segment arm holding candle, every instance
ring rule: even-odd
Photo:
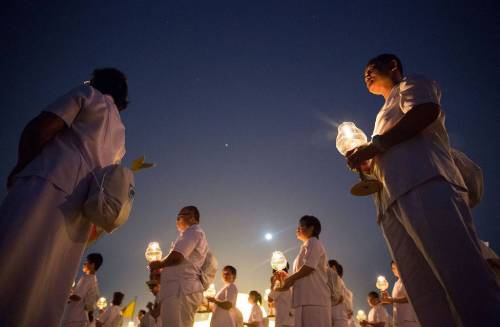
[[[359,147],[347,154],[348,166],[354,169],[358,167],[368,160],[371,159],[398,144],[411,139],[420,133],[437,119],[441,111],[439,105],[434,103],[426,103],[417,105],[405,114],[397,124],[385,133],[377,137],[377,142],[372,142],[367,145]]]
[[[281,288],[277,288],[276,291],[285,291],[292,287],[295,282],[300,279],[306,277],[311,274],[314,270],[315,269],[305,265],[304,265],[295,273],[286,278],[282,287]]]

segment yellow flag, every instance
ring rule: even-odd
[[[135,298],[122,310],[122,314],[123,318],[127,318],[132,319],[134,318],[134,314],[136,305],[136,301],[137,297],[133,297]]]

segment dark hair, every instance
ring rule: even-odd
[[[120,111],[125,109],[129,103],[128,96],[128,87],[127,78],[125,74],[119,70],[114,68],[103,68],[101,69],[95,69],[92,74],[90,85],[99,90],[102,94],[106,94],[111,96],[114,100],[115,104]]]
[[[139,310],[139,314],[141,314],[141,312],[144,316],[146,313],[146,311],[142,309],[143,310]]]
[[[255,300],[258,304],[262,304],[262,297],[260,293],[257,291],[253,290],[249,292],[249,296],[251,296],[255,298]]]
[[[329,260],[328,263],[331,268],[335,267],[336,270],[338,274],[342,279],[343,275],[343,266],[337,261],[333,259],[331,260]]]
[[[195,219],[199,224],[200,221],[200,215],[199,211],[197,207],[193,205],[192,205],[182,208],[188,210],[192,212]]]
[[[382,72],[388,72],[392,67],[391,68],[392,61],[396,61],[397,65],[397,68],[402,75],[403,73],[403,67],[401,61],[396,55],[392,54],[381,54],[369,60],[366,66],[367,67],[371,65],[373,65],[376,69],[381,71]]]
[[[237,272],[236,268],[230,265],[228,265],[224,267],[223,270],[228,270],[232,273],[230,274],[233,274],[236,278]]]
[[[318,238],[321,232],[321,224],[319,220],[319,219],[314,216],[308,215],[304,215],[306,216],[301,217],[298,223],[302,226],[309,228],[309,227],[313,227],[312,236]]]
[[[87,255],[87,260],[89,263],[93,263],[96,271],[100,268],[103,262],[103,258],[101,254],[99,253],[91,253]]]
[[[123,295],[125,294],[120,292],[116,292],[113,294],[113,298],[112,303],[114,305],[121,305],[122,302],[125,295]]]
[[[380,299],[379,294],[378,292],[372,291],[368,293],[368,297],[374,298],[376,299]]]

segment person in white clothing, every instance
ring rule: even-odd
[[[294,262],[293,270],[293,274],[286,278],[282,288],[276,289],[279,291],[284,291],[293,287],[293,306],[295,310],[295,327],[331,327],[331,294],[327,282],[327,273],[328,267],[326,251],[319,237],[321,230],[321,223],[316,217],[307,215],[300,218],[298,227],[296,233],[298,239],[303,242],[299,253]]]
[[[197,309],[202,302],[203,298],[203,286],[200,279],[201,273],[201,268],[205,260],[208,250],[208,245],[205,234],[199,225],[200,219],[199,210],[194,206],[187,206],[180,210],[177,218],[176,225],[180,234],[167,257],[163,260],[150,263],[151,270],[162,269],[161,276],[161,288],[160,292],[161,310],[161,322],[163,327],[191,327],[194,322],[194,317]]]
[[[154,317],[152,312],[153,310],[153,304],[152,302],[148,302],[146,306],[146,309],[147,307],[148,311],[143,310],[144,312],[144,314],[140,321],[139,327],[156,327],[157,325],[157,323]]]
[[[161,286],[159,281],[154,279],[147,281],[146,283],[149,288],[149,289],[154,296],[155,298],[154,303],[148,302],[147,306],[148,310],[147,315],[151,315],[151,316],[154,320],[156,325],[161,326],[161,305],[160,292]]]
[[[102,255],[98,253],[90,253],[87,257],[87,259],[83,266],[82,270],[84,274],[79,280],[69,296],[62,322],[62,327],[81,327],[88,326],[90,321],[89,317],[91,314],[93,319],[93,312],[95,309],[95,304],[99,297],[98,280],[97,282],[96,272],[102,264],[103,260]]]
[[[46,326],[58,326],[61,322],[64,308],[91,230],[91,223],[82,216],[82,205],[85,201],[90,180],[90,171],[119,162],[125,153],[125,129],[119,113],[127,107],[127,80],[122,72],[112,68],[95,70],[90,82],[74,89],[47,107],[35,118],[28,123],[21,134],[16,165],[7,179],[8,194],[0,206],[0,259],[4,264],[0,278],[0,313],[9,313],[0,315],[0,326],[32,326],[42,320]]]
[[[370,60],[365,69],[365,82],[369,92],[384,97],[385,101],[376,118],[372,141],[347,154],[348,165],[354,169],[361,169],[381,182],[383,186],[382,190],[374,196],[379,222],[392,256],[398,267],[410,301],[421,325],[446,327],[457,326],[485,326],[497,324],[500,310],[500,288],[496,285],[495,277],[481,254],[479,240],[476,234],[468,201],[467,189],[461,174],[453,160],[447,132],[445,126],[445,116],[441,108],[441,92],[437,82],[418,76],[404,76],[401,61],[393,54],[383,54]],[[478,297],[482,301],[469,301]]]
[[[113,295],[112,305],[107,307],[103,313],[96,319],[96,327],[121,327],[123,323],[122,309],[120,306],[122,303],[124,296],[124,294],[120,292],[115,292]]]
[[[249,292],[248,302],[252,305],[252,306],[250,315],[248,319],[248,322],[244,323],[244,326],[255,327],[264,327],[264,319],[262,311],[260,307],[262,303],[262,297],[260,293],[254,290],[253,290]]]
[[[352,318],[352,303],[349,302],[352,301],[352,295],[349,300],[349,294],[347,293],[347,289],[342,278],[343,274],[343,267],[337,261],[332,259],[328,261],[329,267],[338,275],[337,286],[340,291],[341,296],[336,303],[332,303],[332,308],[331,312],[332,316],[332,326],[339,327],[348,327],[349,323],[349,319]]]
[[[367,297],[367,301],[371,308],[368,315],[368,320],[360,321],[360,327],[389,327],[389,316],[387,312],[381,303],[379,295],[377,292],[370,292]]]
[[[236,285],[234,283],[236,278],[237,270],[232,266],[224,266],[222,273],[222,279],[224,283],[224,287],[219,291],[215,297],[207,297],[208,302],[214,303],[215,307],[211,318],[210,325],[212,327],[234,327],[235,325],[234,317],[231,313],[231,309],[235,308],[238,292]]]
[[[392,327],[419,327],[414,310],[408,300],[405,288],[402,282],[396,263],[393,260],[391,263],[391,268],[397,280],[393,287],[392,296],[389,296],[387,291],[382,292],[382,303],[392,305],[393,309],[392,312],[393,322]]]
[[[268,296],[268,302],[274,306],[275,312],[275,327],[289,327],[294,326],[294,317],[292,305],[292,290],[290,289],[281,292],[276,290],[280,285],[282,280],[288,276],[288,270],[289,266],[287,262],[287,267],[282,271],[278,272],[273,270],[273,276],[271,279],[271,292]]]

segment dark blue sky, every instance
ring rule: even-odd
[[[499,124],[500,28],[496,2],[424,1],[233,1],[209,1],[13,1],[0,12],[1,53],[0,106],[1,110],[0,149],[3,159],[0,165],[1,184],[15,162],[18,139],[24,124],[58,96],[84,81],[95,67],[116,66],[129,75],[131,105],[122,115],[127,128],[127,162],[143,153],[159,167],[137,174],[137,195],[133,214],[125,227],[99,241],[91,250],[102,252],[106,260],[98,276],[103,294],[109,297],[114,290],[123,290],[128,298],[138,294],[141,305],[150,298],[144,285],[147,275],[144,253],[147,242],[157,239],[166,250],[175,238],[175,217],[179,208],[190,203],[200,207],[202,225],[221,265],[232,264],[239,269],[238,287],[242,291],[267,289],[270,267],[265,261],[275,249],[287,249],[300,245],[293,234],[298,218],[304,214],[316,214],[323,223],[322,239],[330,256],[344,263],[347,285],[355,291],[355,307],[366,307],[365,294],[374,288],[375,277],[381,273],[390,276],[388,252],[376,222],[371,198],[353,198],[347,190],[357,177],[346,169],[345,162],[327,136],[330,128],[320,117],[327,116],[336,121],[354,121],[370,135],[376,114],[384,99],[368,95],[361,77],[366,60],[384,51],[398,54],[407,72],[424,74],[439,81],[443,92],[442,106],[447,115],[447,124],[452,144],[465,152],[483,168],[486,180],[484,201],[474,211],[480,238],[491,241],[494,250],[500,251],[498,150],[500,146]],[[263,236],[266,231],[280,232],[272,242],[265,242]],[[289,261],[295,257],[297,249],[288,252]]]

